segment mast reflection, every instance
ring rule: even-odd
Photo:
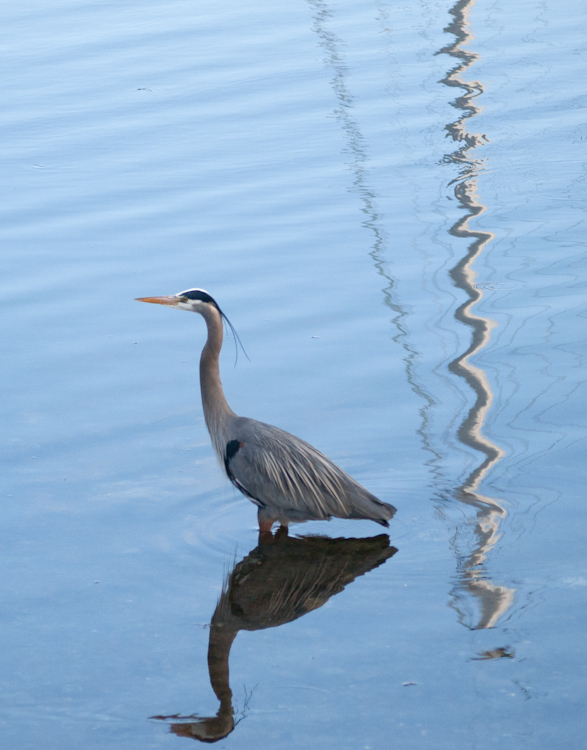
[[[500,538],[500,525],[506,511],[498,501],[479,493],[480,485],[491,469],[504,456],[502,449],[483,434],[483,427],[493,399],[491,387],[485,373],[469,360],[488,344],[495,322],[474,313],[472,308],[482,298],[482,291],[476,286],[475,261],[494,238],[493,233],[470,229],[469,222],[486,210],[477,192],[477,178],[484,168],[484,160],[474,157],[474,149],[489,141],[484,134],[469,132],[466,122],[482,111],[474,100],[485,91],[482,82],[464,80],[462,76],[479,57],[477,53],[462,47],[473,39],[469,29],[469,14],[476,0],[458,0],[449,11],[452,19],[445,31],[454,35],[455,41],[443,48],[436,54],[448,54],[457,62],[440,83],[463,92],[451,103],[458,111],[458,118],[444,127],[448,135],[459,147],[444,157],[445,162],[457,165],[460,174],[453,182],[455,196],[464,214],[448,231],[452,236],[471,240],[466,252],[450,272],[454,284],[465,292],[468,298],[455,312],[455,319],[471,328],[470,346],[449,364],[450,371],[465,380],[475,394],[475,402],[458,429],[457,435],[460,442],[484,455],[482,461],[452,493],[460,502],[476,509],[473,540],[464,543],[468,549],[464,553],[457,548],[458,580],[452,592],[451,606],[458,612],[459,620],[469,627],[477,629],[494,627],[513,602],[515,591],[492,582],[483,566],[489,552]],[[425,448],[434,456],[429,466],[438,479],[442,479],[442,458],[428,433],[428,413],[434,406],[433,398],[414,376],[414,364],[419,354],[410,343],[405,321],[408,314],[394,297],[394,279],[387,270],[384,258],[387,240],[377,207],[377,196],[367,182],[367,144],[353,112],[354,100],[346,82],[348,72],[343,43],[327,26],[334,14],[325,0],[307,0],[314,11],[313,28],[325,53],[325,61],[332,72],[331,85],[337,99],[335,114],[346,136],[350,158],[348,163],[353,173],[353,190],[360,196],[365,220],[362,224],[373,233],[374,239],[370,253],[379,274],[387,280],[383,292],[386,304],[394,311],[393,322],[398,332],[392,338],[403,347],[407,378],[415,392],[423,399],[421,437]],[[469,527],[468,520],[456,528],[457,539],[462,539]],[[377,2],[380,19],[388,26],[385,4]],[[476,602],[473,613],[467,614],[467,602]]]
[[[423,387],[418,383],[414,375],[414,363],[418,355],[417,350],[411,345],[406,324],[408,313],[396,298],[395,291],[396,281],[387,268],[385,257],[389,242],[378,207],[378,197],[369,183],[367,170],[369,161],[367,141],[353,112],[356,106],[355,100],[347,84],[348,66],[345,58],[344,43],[327,25],[335,15],[325,0],[306,0],[313,11],[313,29],[325,54],[324,60],[332,74],[330,84],[337,99],[337,107],[333,112],[345,134],[347,145],[346,152],[350,157],[347,163],[353,174],[352,192],[358,195],[361,201],[360,211],[365,215],[362,225],[373,234],[373,243],[369,254],[378,273],[384,281],[382,290],[385,305],[393,312],[392,322],[396,329],[391,338],[402,347],[408,381],[413,389],[426,403],[422,411],[424,425],[420,435],[427,449],[440,462],[440,456],[435,451],[427,437],[425,427],[428,411],[433,405],[433,400]],[[378,12],[381,19],[387,20],[385,8],[378,3]]]
[[[273,535],[269,533],[260,534],[258,546],[239,562],[228,576],[211,621],[208,654],[208,667],[211,686],[221,705],[215,717],[187,716],[156,716],[150,718],[169,721],[172,733],[206,742],[215,742],[227,736],[236,727],[229,677],[229,654],[238,632],[242,630],[254,631],[279,626],[293,621],[322,606],[333,596],[339,593],[356,578],[379,566],[395,554],[397,549],[389,545],[389,537],[384,534],[368,538],[290,537],[286,528],[281,528]]]
[[[484,371],[470,362],[470,358],[479,353],[489,342],[495,322],[474,313],[473,308],[483,295],[476,283],[475,262],[494,238],[493,233],[470,229],[469,222],[486,210],[477,191],[477,177],[484,167],[484,160],[475,158],[472,152],[477,146],[489,141],[485,135],[472,133],[467,129],[467,121],[481,112],[474,100],[485,91],[481,81],[464,81],[462,76],[480,56],[462,46],[473,39],[470,32],[469,15],[476,0],[460,0],[449,10],[453,20],[445,30],[455,35],[455,41],[438,51],[456,59],[457,63],[441,81],[444,85],[461,89],[463,93],[451,103],[459,112],[459,118],[444,127],[452,140],[461,144],[454,152],[445,155],[445,161],[459,166],[459,175],[454,182],[454,195],[465,214],[448,230],[452,236],[471,240],[466,253],[449,272],[455,286],[464,291],[468,298],[455,312],[455,319],[470,328],[472,333],[470,346],[449,364],[449,370],[466,381],[475,394],[475,402],[458,429],[458,438],[465,445],[483,454],[484,458],[455,491],[458,501],[476,508],[473,550],[459,557],[459,579],[452,592],[452,605],[459,614],[460,620],[477,629],[494,627],[513,602],[514,590],[492,583],[483,566],[488,553],[500,538],[499,528],[506,511],[497,501],[478,492],[479,486],[490,470],[504,455],[502,449],[483,434],[482,430],[493,399],[491,387]],[[471,595],[478,603],[479,613],[468,618],[464,606]]]

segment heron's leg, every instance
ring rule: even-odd
[[[269,518],[264,512],[263,514],[263,509],[259,508],[258,512],[258,516],[259,530],[262,534],[271,532],[271,529],[274,523],[274,519]]]

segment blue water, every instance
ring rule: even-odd
[[[210,624],[230,571],[258,546],[255,508],[223,479],[212,452],[199,400],[198,358],[206,333],[199,317],[134,302],[134,298],[203,287],[216,298],[239,332],[250,362],[227,339],[221,364],[226,394],[235,412],[278,425],[316,445],[383,500],[397,507],[387,542],[398,550],[370,571],[348,572],[344,584],[304,600],[304,614],[271,627],[255,598],[258,629],[240,628],[230,650],[231,730],[218,747],[453,749],[584,747],[586,562],[583,488],[586,396],[585,213],[586,150],[585,11],[579,2],[329,2],[301,0],[286,7],[264,2],[28,2],[3,8],[2,155],[3,456],[1,535],[1,745],[8,748],[161,748],[187,743],[180,733],[219,711],[207,665]],[[292,534],[368,538],[382,532],[374,523],[335,520],[292,527]]]

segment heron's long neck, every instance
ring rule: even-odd
[[[220,377],[219,364],[219,357],[223,339],[223,327],[221,315],[216,309],[208,308],[203,316],[206,321],[208,332],[208,337],[200,358],[200,380],[202,400],[205,420],[217,453],[222,457],[226,446],[226,436],[224,435],[227,418],[234,415],[227,402],[224,394]]]
[[[210,628],[208,659],[209,674],[211,685],[217,697],[221,702],[221,706],[231,707],[232,692],[229,683],[229,656],[232,644],[238,632],[238,628],[233,626],[229,623],[216,623],[212,621]]]

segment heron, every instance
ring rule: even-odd
[[[216,456],[232,484],[257,506],[260,533],[269,533],[276,522],[286,529],[290,523],[312,520],[329,520],[333,517],[339,518],[372,520],[386,527],[396,511],[393,506],[378,499],[312,445],[277,427],[249,418],[239,416],[232,411],[225,397],[220,376],[219,357],[223,341],[223,322],[234,328],[211,295],[203,289],[194,288],[169,296],[137,298],[137,301],[159,304],[197,313],[203,317],[207,327],[207,339],[200,357],[200,384],[204,417]]]

